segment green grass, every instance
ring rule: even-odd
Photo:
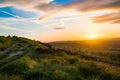
[[[67,52],[65,47],[64,50],[63,50],[55,48],[52,48],[52,46],[41,43],[40,42],[31,40],[24,38],[13,36],[15,37],[11,37],[11,40],[14,45],[17,46],[10,50],[10,51],[9,55],[12,52],[16,52],[19,51],[20,48],[22,48],[23,53],[12,57],[0,62],[0,80],[120,80],[120,67],[118,66],[111,66],[107,63],[111,63],[110,62],[113,64],[117,64],[117,63],[112,63],[112,62],[116,62],[119,60],[118,56],[115,56],[115,54],[103,53],[105,54],[98,54],[91,51],[86,51],[87,53],[85,54],[92,56],[99,56],[101,59],[106,61],[106,63],[104,63],[90,59],[80,57],[80,55],[79,54],[86,53],[80,49],[74,45],[74,48],[78,48],[72,50],[79,50],[79,53],[71,52],[71,48],[67,49]],[[5,57],[4,58],[3,54],[1,58],[4,59]],[[116,55],[119,55],[117,52]],[[6,54],[8,55],[7,53],[4,54]],[[61,48],[63,48],[62,46]],[[112,57],[112,59],[110,58]],[[118,61],[118,65],[119,63]]]
[[[5,54],[1,54],[0,52],[0,60],[1,60],[7,57],[7,55]]]
[[[0,51],[5,49],[11,46],[12,43],[11,38],[2,36],[0,36]]]

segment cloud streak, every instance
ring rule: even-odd
[[[47,6],[43,5],[45,6],[40,6],[36,7],[39,9],[43,8],[42,9],[49,12],[50,14],[51,15],[46,15],[40,18],[40,20],[42,20],[50,17],[57,13],[57,12],[70,9],[76,10],[76,11],[84,13],[89,12],[96,11],[100,10],[99,11],[107,10],[111,11],[111,14],[108,14],[99,16],[92,18],[92,21],[96,23],[109,22],[114,24],[119,23],[120,20],[118,19],[120,15],[119,12],[120,14],[120,0],[86,0],[82,1],[78,0],[75,0],[75,2],[72,2],[72,3],[61,6],[57,6],[52,4],[53,5],[47,4]]]
[[[62,30],[66,28],[62,27],[56,27],[53,29],[58,30]]]
[[[113,23],[118,23],[116,24],[120,23],[120,13],[110,13],[112,14],[108,14],[100,16],[99,16],[92,18],[93,22],[97,23],[101,23],[108,22],[115,24]]]
[[[67,5],[68,8],[73,8],[77,10],[78,11],[83,12],[87,12],[99,10],[103,10],[107,9],[105,10],[113,9],[111,10],[116,10],[120,9],[120,1],[118,0],[85,0],[82,2],[80,2]]]
[[[16,28],[8,27],[9,26],[4,26],[0,25],[0,28],[3,29],[12,30],[16,30]]]
[[[18,16],[7,12],[2,10],[0,10],[0,12],[2,12],[9,15],[14,17],[17,18],[22,18]]]
[[[10,30],[14,31],[18,31],[23,32],[32,33],[34,31],[20,29],[15,28],[7,26],[0,25],[0,29]]]
[[[103,15],[95,17],[92,18],[92,21],[96,23],[102,23],[107,22],[115,24],[117,23],[118,25],[120,22],[120,0],[85,0],[84,2],[72,4],[68,5],[69,8],[75,8],[76,10],[84,13],[85,12],[98,11],[99,10],[100,11],[105,10],[109,10],[112,12],[109,14]]]
[[[95,22],[101,22],[99,23],[106,22],[114,23],[119,23],[119,19],[118,18],[116,18],[120,16],[119,12],[120,14],[120,0],[69,0],[71,1],[67,4],[61,4],[63,3],[58,4],[58,3],[56,4],[54,0],[54,4],[53,2],[52,4],[53,0],[4,0],[0,5],[3,6],[13,6],[27,10],[40,11],[44,11],[46,14],[47,12],[47,14],[39,18],[40,22],[42,20],[44,20],[48,18],[53,16],[59,12],[65,10],[72,9],[76,11],[84,13],[87,12],[95,11],[110,10],[111,12],[111,14],[108,14],[99,16],[95,17],[91,19]]]
[[[24,8],[31,8],[39,4],[42,4],[40,5],[45,4],[46,4],[52,1],[53,0],[3,0],[0,5],[3,6],[14,6]]]

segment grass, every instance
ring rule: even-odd
[[[112,64],[116,66],[120,66],[120,61],[119,63],[120,59],[119,57],[120,55],[120,47],[119,49],[120,45],[120,40],[112,39],[111,40],[107,40],[95,41],[76,41],[68,42],[70,41],[66,42],[59,42],[49,43],[53,45],[52,47],[58,48],[69,51],[75,54],[84,54],[90,56],[94,56],[98,57],[101,61],[106,62]]]
[[[15,43],[17,47],[10,50],[10,54],[12,50],[16,52],[20,50],[18,49],[22,47],[23,49],[22,48],[23,53],[12,57],[1,62],[0,63],[0,80],[120,80],[120,67],[118,66],[111,66],[109,65],[110,61],[109,57],[113,57],[113,56],[110,56],[115,54],[112,54],[108,55],[108,53],[104,54],[102,54],[90,53],[89,51],[85,51],[88,53],[85,54],[92,56],[99,56],[102,60],[106,60],[106,63],[104,63],[90,59],[80,57],[79,55],[80,54],[82,54],[81,48],[76,50],[80,50],[79,54],[75,52],[68,49],[72,49],[71,48],[62,50],[63,49],[53,48],[52,46],[41,43],[40,42],[27,39],[19,37],[13,36],[15,37],[11,37],[12,42],[14,45]],[[116,57],[118,56],[115,56],[112,59],[117,62],[119,59]],[[79,48],[77,47],[79,46],[75,47],[74,48]],[[116,52],[116,54],[117,55],[120,55],[118,54]],[[113,63],[113,64],[117,64],[117,63]],[[2,57],[3,59],[5,58],[3,57]],[[102,56],[105,55],[107,56]],[[75,44],[73,45],[75,46]],[[75,50],[77,49],[73,49]],[[5,54],[7,54],[6,52]],[[111,62],[113,62],[112,60]],[[107,59],[108,58],[108,61]],[[119,64],[119,61],[118,63]]]
[[[7,57],[7,55],[5,54],[0,54],[0,60],[1,60]]]

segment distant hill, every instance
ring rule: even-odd
[[[66,46],[67,47],[76,47],[76,46],[80,48],[94,48],[95,49],[96,48],[101,49],[99,48],[108,49],[112,48],[113,50],[113,48],[117,50],[118,48],[120,51],[120,38],[109,38],[111,39],[106,39],[92,40],[88,40],[74,41],[61,41],[53,42],[49,43],[50,45],[61,48]]]
[[[0,80],[120,80],[120,58],[119,60],[120,53],[119,49],[120,43],[116,41],[104,42],[100,43],[87,41],[87,42],[82,41],[78,42],[57,42],[45,44],[38,41],[32,40],[26,38],[14,36],[10,36],[4,37],[5,36],[0,36]]]

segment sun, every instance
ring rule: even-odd
[[[94,33],[91,33],[87,35],[87,39],[93,40],[97,38],[98,36],[98,35]]]

